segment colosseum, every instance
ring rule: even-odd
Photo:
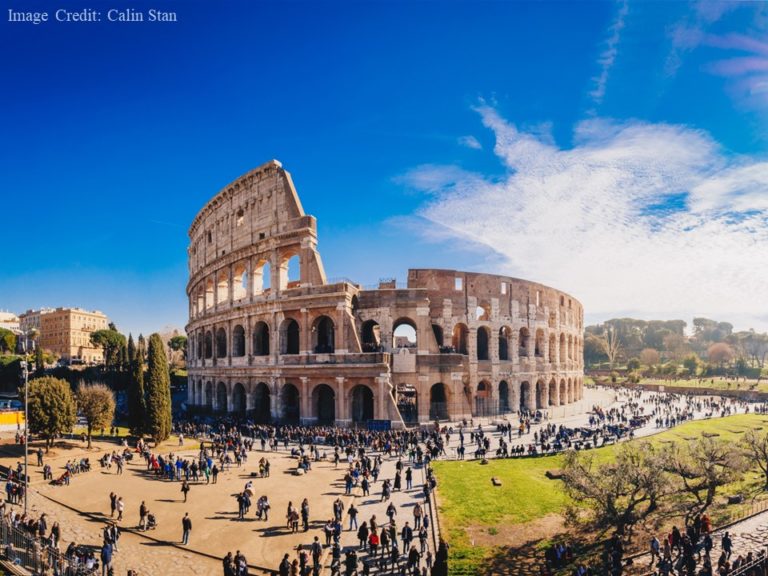
[[[260,421],[401,427],[438,420],[454,420],[552,408],[579,401],[583,395],[582,305],[572,296],[541,284],[503,276],[438,269],[410,269],[405,287],[392,280],[381,280],[377,286],[365,287],[347,279],[327,279],[318,248],[316,218],[305,214],[289,173],[273,160],[247,173],[224,188],[198,212],[189,230],[189,312],[188,405],[191,411],[233,413]]]

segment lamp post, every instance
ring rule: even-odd
[[[22,345],[22,350],[24,354],[24,360],[21,361],[21,367],[24,380],[24,403],[25,417],[24,440],[24,477],[23,481],[24,487],[24,510],[25,516],[28,512],[28,447],[29,437],[28,433],[29,429],[28,412],[28,374],[27,349],[27,340],[28,336],[26,333]],[[34,340],[32,348],[34,349]]]

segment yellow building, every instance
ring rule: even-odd
[[[50,351],[64,360],[71,361],[81,361],[87,363],[102,363],[104,359],[102,349],[91,344],[90,337],[92,332],[108,328],[108,317],[99,311],[88,311],[77,308],[57,308],[34,311],[28,311],[20,316],[22,326],[34,327],[39,331],[38,344],[44,350]]]

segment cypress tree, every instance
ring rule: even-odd
[[[155,333],[150,336],[148,351],[147,394],[147,430],[157,444],[169,438],[172,424],[171,411],[170,375],[163,341],[159,334]]]
[[[138,341],[138,348],[134,347],[132,336],[129,340],[129,357],[131,348],[133,348],[133,361],[131,364],[131,381],[128,391],[128,399],[129,421],[131,433],[135,435],[142,435],[145,430],[146,406],[144,380],[144,372],[145,342],[143,336],[140,335]]]

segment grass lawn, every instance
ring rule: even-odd
[[[753,390],[761,392],[768,392],[768,380],[762,379],[759,384],[757,380],[751,380],[734,382],[733,380],[727,381],[721,378],[707,378],[700,380],[697,379],[670,381],[662,379],[652,379],[645,378],[640,381],[641,384],[655,384],[667,386],[675,386],[710,389],[721,390],[742,390],[746,391]]]
[[[481,574],[479,566],[494,550],[488,546],[473,546],[470,533],[479,528],[491,534],[501,526],[517,525],[540,520],[550,514],[561,514],[570,500],[562,489],[561,481],[547,479],[544,472],[561,468],[563,456],[558,455],[537,458],[490,460],[488,465],[482,465],[477,461],[435,461],[433,465],[438,481],[438,493],[441,527],[450,544],[452,574]],[[646,439],[639,439],[634,442],[646,440],[656,445],[695,438],[703,432],[718,434],[718,438],[735,442],[750,428],[768,427],[768,415],[734,415],[727,418],[690,422]],[[758,474],[749,473],[741,484],[723,491],[719,494],[733,493],[762,483]],[[598,461],[607,461],[615,455],[616,445],[590,451]],[[490,478],[496,476],[502,481],[502,487],[493,487]],[[508,546],[516,542],[499,542]]]

